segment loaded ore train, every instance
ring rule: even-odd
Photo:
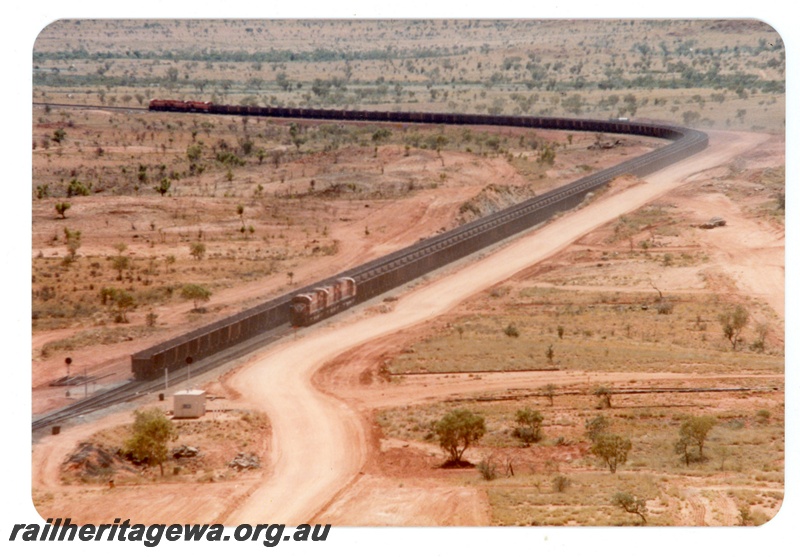
[[[164,100],[157,99],[152,99],[149,104],[149,110],[154,111],[194,112],[202,112],[206,113],[210,112],[213,105],[209,102],[201,101]]]
[[[151,379],[185,366],[186,357],[199,361],[267,332],[311,324],[353,305],[370,299],[461,258],[544,222],[555,215],[578,206],[589,193],[602,187],[618,176],[629,174],[642,177],[704,150],[708,144],[708,135],[698,131],[676,126],[621,120],[587,120],[564,118],[467,114],[369,111],[220,105],[195,101],[152,100],[149,110],[298,119],[422,123],[453,125],[485,125],[538,128],[639,135],[665,139],[671,142],[648,153],[582,178],[544,194],[416,243],[400,250],[205,326],[131,355],[132,371],[136,379]]]

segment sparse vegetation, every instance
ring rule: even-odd
[[[455,409],[433,424],[433,431],[438,439],[439,444],[449,457],[447,463],[455,465],[459,465],[462,461],[462,457],[465,451],[486,433],[486,427],[484,417],[463,409]]]
[[[741,335],[749,320],[749,313],[742,305],[738,305],[732,310],[721,314],[719,319],[722,326],[724,336],[730,342],[732,350],[736,350],[739,345],[743,342]]]
[[[592,392],[598,399],[598,408],[602,409],[605,408],[611,408],[612,406],[611,400],[613,393],[612,389],[609,386],[601,385],[594,388]]]
[[[543,415],[539,412],[530,408],[525,408],[517,411],[516,416],[516,422],[518,425],[514,430],[514,436],[520,439],[526,446],[539,441],[542,439],[542,424],[544,420]]]
[[[556,475],[552,480],[552,488],[555,493],[562,493],[566,491],[572,483],[570,479],[563,475]]]
[[[156,408],[145,410],[135,410],[134,415],[134,420],[131,437],[125,443],[125,449],[135,461],[141,462],[149,466],[159,465],[161,476],[164,475],[163,463],[168,459],[168,443],[177,440],[178,435],[170,420],[166,417],[162,411]]]
[[[761,524],[776,512],[782,497],[784,444],[781,374],[784,370],[782,321],[756,300],[736,297],[750,317],[737,331],[724,276],[703,274],[704,290],[669,292],[674,275],[714,256],[681,240],[686,216],[666,201],[621,217],[605,239],[587,238],[533,278],[521,278],[431,325],[430,334],[382,361],[371,389],[451,381],[473,381],[487,390],[456,395],[454,401],[382,410],[378,419],[386,435],[434,445],[440,440],[431,425],[459,406],[482,418],[484,430],[469,446],[484,456],[475,468],[487,482],[477,482],[475,473],[441,472],[487,494],[493,524],[608,525],[639,521],[663,526],[687,519],[682,510],[705,505],[705,520],[716,525],[725,519],[717,509],[738,508],[740,524]],[[275,291],[309,278],[305,263],[339,251],[335,238],[358,237],[359,242],[384,242],[398,231],[362,217],[427,188],[447,188],[454,198],[468,180],[470,164],[494,165],[526,192],[545,192],[557,180],[604,166],[600,156],[621,157],[654,146],[646,140],[621,143],[577,133],[377,126],[369,124],[292,124],[194,114],[129,114],[54,108],[34,107],[34,249],[32,287],[34,331],[73,328],[64,338],[44,344],[40,357],[167,332],[170,311],[185,283],[201,283],[213,292],[272,276]],[[34,50],[34,97],[37,101],[138,106],[155,97],[198,98],[221,103],[552,115],[669,120],[710,128],[784,132],[784,45],[766,25],[746,21],[575,21],[542,25],[521,21],[471,21],[353,22],[345,39],[334,22],[285,22],[279,30],[263,22],[181,21],[179,29],[165,23],[68,21],[50,25]],[[724,179],[705,178],[704,192],[722,193],[742,211],[781,226],[785,206],[784,175],[780,165],[755,172],[742,159]],[[703,446],[687,433],[676,459],[675,431],[689,413],[715,408],[716,425],[703,440],[713,463],[702,458]],[[610,474],[590,467],[596,459],[614,471],[591,447],[610,434],[632,443],[622,462],[631,473]],[[519,449],[519,412],[546,417],[547,432],[534,449]],[[482,370],[531,373],[533,386],[494,391]],[[250,46],[270,35],[270,49],[244,48],[194,49],[189,41],[205,33]],[[60,241],[68,204],[53,215],[54,200],[75,197],[69,220],[84,232],[80,242]],[[480,204],[493,195],[510,197],[514,186],[488,187],[480,198],[459,200],[468,215],[488,210]],[[321,42],[337,37],[335,46],[313,50],[281,45],[310,33]],[[598,417],[591,386],[599,382],[615,393]],[[130,49],[112,51],[103,41],[130,25]],[[513,459],[518,473],[497,481],[498,464]],[[113,235],[130,244],[130,250],[108,257]],[[686,474],[704,479],[696,495],[685,494]],[[555,53],[538,45],[571,36]],[[423,459],[414,446],[404,449],[404,460]],[[213,430],[218,443],[231,443],[228,430]],[[392,374],[421,370],[440,375],[409,377]],[[412,180],[399,169],[398,160],[414,167]],[[664,291],[654,303],[650,275]],[[72,37],[69,46],[45,33]],[[124,269],[115,267],[115,256],[129,259]],[[221,476],[199,470],[207,482]],[[698,392],[670,392],[689,385]],[[711,388],[746,389],[725,394]]]
[[[493,462],[490,458],[481,460],[476,466],[477,471],[478,470],[482,478],[487,481],[491,481],[497,478],[498,473],[497,468],[497,464]]]
[[[201,260],[205,255],[206,251],[206,247],[204,243],[200,242],[193,242],[190,247],[190,253],[192,257],[196,260]]]
[[[692,416],[687,418],[682,422],[679,433],[679,438],[675,445],[675,452],[681,455],[687,467],[691,462],[702,461],[705,459],[703,451],[707,438],[712,428],[716,425],[717,421],[713,416]],[[696,454],[692,449],[697,448]]]
[[[67,202],[57,202],[55,205],[55,211],[62,219],[66,219],[66,211],[71,208],[71,204]]]
[[[199,308],[201,303],[206,302],[210,299],[211,293],[209,290],[201,285],[195,284],[184,284],[181,290],[181,297],[186,300],[192,301],[196,312]]]
[[[609,469],[611,473],[616,473],[618,466],[626,463],[629,451],[631,450],[632,444],[630,440],[615,434],[605,433],[601,433],[594,438],[591,448],[591,453],[601,459]]]
[[[155,191],[163,197],[170,190],[171,186],[171,181],[168,177],[163,177],[159,183],[154,187]]]
[[[117,271],[117,280],[122,282],[123,278],[123,273],[131,267],[131,261],[129,257],[124,255],[120,254],[116,255],[111,258],[111,265],[114,270]]]
[[[546,384],[542,389],[542,394],[548,399],[550,407],[554,405],[554,398],[556,394],[557,389],[555,385],[551,384]]]
[[[610,424],[608,419],[603,415],[599,415],[591,419],[587,419],[585,425],[585,436],[593,443],[602,435],[608,431]]]
[[[647,510],[646,505],[646,501],[628,493],[624,492],[616,492],[611,501],[613,505],[618,507],[628,513],[635,514],[642,520],[642,524],[646,524],[646,514]]]

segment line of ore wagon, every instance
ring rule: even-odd
[[[132,372],[137,379],[151,379],[184,366],[187,358],[198,361],[263,333],[292,325],[303,326],[376,296],[495,243],[544,222],[556,214],[573,208],[581,203],[587,194],[603,186],[615,177],[626,174],[643,176],[677,162],[706,148],[709,138],[702,132],[676,126],[619,120],[593,120],[493,115],[345,110],[217,105],[211,103],[190,101],[152,100],[149,110],[321,120],[419,123],[455,125],[487,125],[568,130],[649,136],[671,140],[669,144],[643,155],[567,184],[549,192],[414,244],[405,248],[320,281],[146,349],[132,354]]]

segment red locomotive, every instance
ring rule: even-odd
[[[292,300],[290,306],[290,319],[292,326],[306,326],[351,306],[355,302],[356,288],[355,280],[351,278],[340,278],[335,283],[316,288],[311,291],[295,296]]]
[[[152,99],[149,104],[149,109],[153,111],[195,112],[201,112],[206,113],[210,112],[212,106],[211,102],[195,101],[167,100],[161,99]]]

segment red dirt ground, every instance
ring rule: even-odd
[[[405,336],[414,338],[414,327],[455,307],[461,301],[560,253],[602,225],[656,199],[666,198],[699,215],[724,214],[732,226],[702,236],[703,248],[712,254],[710,261],[736,291],[761,298],[783,317],[783,230],[752,220],[724,195],[683,198],[681,188],[771,140],[765,134],[712,132],[710,148],[686,161],[648,177],[644,183],[605,195],[581,210],[569,214],[477,260],[462,263],[412,288],[400,289],[397,301],[352,311],[275,344],[221,379],[223,386],[240,394],[236,403],[260,409],[269,415],[272,429],[270,463],[263,475],[238,482],[206,485],[164,484],[113,489],[61,485],[58,478],[61,463],[77,442],[95,431],[128,420],[128,414],[113,415],[41,440],[33,446],[33,487],[40,512],[49,516],[68,514],[79,521],[94,522],[123,512],[133,520],[147,512],[147,521],[251,523],[268,521],[292,524],[316,521],[347,525],[487,525],[488,503],[479,490],[447,483],[447,472],[431,468],[428,446],[398,446],[396,441],[381,442],[371,425],[374,410],[426,400],[433,401],[460,393],[544,384],[544,378],[500,373],[482,380],[417,378],[395,385],[359,383],[359,374],[372,367]],[[431,198],[415,198],[416,212],[426,207],[422,221],[437,222],[434,191]],[[574,382],[580,370],[568,370],[547,377],[547,383]],[[230,296],[240,299],[255,283]],[[370,256],[394,248],[388,245],[377,248]],[[636,378],[621,373],[618,381]]]

